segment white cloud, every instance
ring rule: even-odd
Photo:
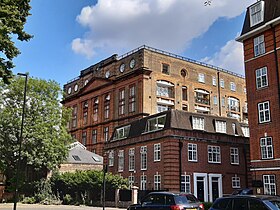
[[[243,46],[241,43],[234,41],[236,40],[231,40],[226,43],[226,45],[221,48],[219,52],[215,53],[213,57],[209,58],[209,57],[204,58],[202,61],[206,63],[211,64],[215,66],[218,66],[225,69],[236,72],[237,73],[243,75],[245,75],[244,70],[243,50]]]
[[[84,7],[81,12],[77,17],[77,21],[83,26],[88,28],[89,30],[83,37],[77,38],[72,42],[72,48],[74,52],[82,54],[88,57],[92,57],[97,49],[109,52],[120,52],[140,46],[144,44],[154,47],[173,52],[182,52],[194,38],[199,36],[206,32],[209,28],[218,18],[222,17],[231,18],[240,15],[245,9],[245,8],[256,0],[213,0],[212,6],[204,6],[204,0],[98,0],[96,5]]]

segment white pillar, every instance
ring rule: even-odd
[[[138,202],[138,189],[140,189],[136,186],[134,186],[130,189],[132,189],[132,204],[137,204]]]

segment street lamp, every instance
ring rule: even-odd
[[[16,173],[15,193],[14,198],[14,206],[13,210],[17,210],[16,209],[18,198],[18,190],[19,170],[21,155],[22,140],[23,134],[24,119],[25,111],[26,98],[27,86],[28,74],[20,73],[17,74],[20,76],[26,77],[25,78],[24,95],[22,111],[22,117],[21,126],[20,137],[18,141],[19,145],[18,156],[17,160]]]

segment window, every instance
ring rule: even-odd
[[[85,145],[86,145],[87,139],[87,133],[88,132],[84,131],[82,133],[82,144]]]
[[[272,159],[273,157],[273,148],[272,137],[264,137],[260,139],[260,141],[261,155],[262,159]]]
[[[246,127],[242,126],[241,128],[244,136],[246,137],[250,137],[249,131],[249,127]]]
[[[75,128],[76,128],[77,124],[77,117],[78,107],[77,106],[73,106],[72,115],[72,127]]]
[[[141,174],[141,181],[140,186],[140,190],[146,190],[147,188],[147,176],[143,174],[142,176]]]
[[[146,132],[154,131],[163,129],[165,124],[166,119],[166,115],[163,115],[153,118],[147,120],[145,131]]]
[[[238,134],[236,127],[236,124],[234,123],[232,123],[232,127],[233,133],[236,137]]]
[[[103,134],[105,143],[106,142],[109,140],[109,127],[104,127]]]
[[[170,82],[162,80],[158,80],[157,83],[157,88],[156,92],[157,96],[161,97],[174,98],[174,84]]]
[[[83,103],[83,124],[86,125],[87,124],[88,114],[88,102],[86,101],[84,102]]]
[[[154,190],[160,190],[161,188],[161,175],[158,174],[158,172],[155,176],[154,174]]]
[[[276,184],[275,175],[263,175],[264,190],[264,194],[271,195],[276,195]]]
[[[118,171],[121,172],[124,170],[124,150],[119,150],[118,157]]]
[[[213,76],[212,79],[212,85],[215,86],[216,86],[216,77]]]
[[[159,104],[157,104],[157,113],[163,112],[168,110],[172,109],[171,106]]]
[[[140,152],[141,158],[141,170],[147,170],[147,146],[141,146]]]
[[[129,88],[129,112],[131,113],[136,111],[136,96],[135,89],[136,89],[135,85],[131,85]]]
[[[196,89],[194,90],[195,92],[195,103],[199,103],[205,105],[210,105],[210,95],[208,91],[201,89]]]
[[[232,97],[228,97],[228,108],[230,111],[239,112],[240,110],[240,104],[239,99]]]
[[[154,144],[154,159],[155,163],[156,161],[160,161],[161,159],[161,145],[159,142],[158,144]]]
[[[213,96],[213,101],[214,105],[217,105],[218,103],[217,96]]]
[[[115,140],[124,139],[122,138],[127,138],[129,134],[130,129],[130,125],[126,125],[128,126],[124,126],[116,129],[114,135],[113,139]]]
[[[232,91],[236,91],[236,84],[234,82],[230,82],[230,90]]]
[[[119,89],[119,115],[124,115],[125,111],[125,89],[121,89],[120,91]]]
[[[130,190],[133,186],[134,184],[134,176],[130,176],[128,177],[129,185]]]
[[[181,175],[181,192],[190,193],[191,193],[190,186],[191,188],[190,181],[190,175],[189,175],[183,174],[185,175]]]
[[[258,24],[259,23],[263,22],[264,18],[264,1],[258,1],[258,2],[250,7],[250,26],[252,27]]]
[[[187,97],[188,96],[187,91],[188,90],[186,86],[183,86],[182,89],[182,100],[187,101],[188,100]]]
[[[234,178],[233,176],[232,179],[232,188],[240,188],[240,177],[239,177],[235,174]]]
[[[220,83],[221,88],[224,88],[225,87],[224,82],[223,78],[222,80],[221,78]]]
[[[109,158],[108,165],[110,166],[114,166],[114,152],[112,149],[109,153]]]
[[[110,95],[108,94],[106,95],[105,95],[104,110],[104,117],[105,121],[107,119],[109,119],[110,113]]]
[[[130,148],[129,151],[129,171],[134,171],[135,167],[135,149],[134,148]]]
[[[222,133],[226,133],[227,132],[226,129],[226,122],[224,121],[216,120],[215,122],[216,132]]]
[[[224,108],[225,106],[225,97],[222,97],[221,99],[221,103]]]
[[[162,73],[165,74],[169,75],[170,74],[169,65],[167,64],[162,64]]]
[[[73,159],[76,161],[81,161],[80,157],[76,155],[72,155]]]
[[[197,144],[195,144],[189,143],[188,146],[188,161],[192,161],[197,162]]]
[[[93,99],[93,122],[97,122],[98,120],[98,113],[99,101],[97,97]]]
[[[208,146],[208,162],[211,163],[221,163],[220,148],[219,146]]]
[[[96,130],[92,130],[92,144],[93,144],[97,143],[97,130],[95,129]]]
[[[256,83],[257,89],[265,87],[269,86],[268,85],[267,71],[267,67],[262,67],[264,68],[257,69],[256,72]]]
[[[193,129],[202,130],[204,130],[204,118],[200,117],[192,117]]]
[[[271,121],[270,120],[270,112],[269,101],[264,102],[258,104],[258,109],[259,123],[263,123]]]
[[[261,55],[265,53],[265,48],[264,35],[261,35],[261,36],[254,38],[254,52],[255,56],[257,56]]]
[[[199,73],[198,76],[198,82],[205,83],[205,75],[203,73]]]
[[[238,148],[230,148],[230,156],[231,164],[234,164],[238,165],[239,163],[239,152]]]

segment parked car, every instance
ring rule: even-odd
[[[249,188],[243,188],[245,189],[240,189],[236,190],[231,194],[233,195],[253,195],[253,189]]]
[[[260,195],[235,195],[237,196],[232,196],[219,198],[215,201],[209,210],[280,210],[280,197],[276,196]]]
[[[165,210],[204,210],[204,206],[203,205],[194,195],[190,194],[179,193],[167,192],[151,192],[145,197],[143,199],[139,204],[134,204],[128,207],[127,210],[158,210],[156,209]]]

